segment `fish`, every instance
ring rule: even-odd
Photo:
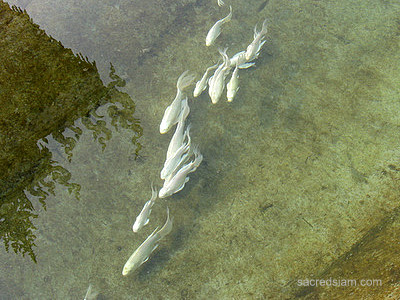
[[[235,67],[237,64],[239,69],[246,69],[255,65],[255,63],[254,62],[250,62],[246,59],[245,55],[246,51],[242,51],[237,53],[231,58],[230,59],[230,67]],[[259,53],[257,53],[257,58]]]
[[[193,151],[194,155],[195,155],[195,159],[190,163],[189,163],[191,170],[189,173],[191,173],[197,170],[197,169],[203,160],[203,156],[200,152],[198,148],[200,147],[196,146]]]
[[[264,2],[260,4],[257,10],[258,13],[262,11],[266,6],[269,2],[269,0],[265,0]]]
[[[197,146],[193,151],[196,158],[191,162],[185,165],[178,171],[174,174],[167,177],[162,188],[160,189],[159,194],[159,198],[165,198],[174,194],[178,192],[183,189],[185,185],[189,180],[188,174],[195,171],[202,161],[203,157],[199,151]]]
[[[189,107],[187,103],[187,99],[188,98],[184,99],[183,107],[181,112],[179,121],[174,133],[170,141],[167,151],[166,160],[167,160],[179,149],[190,132],[191,125],[189,124],[185,130],[184,131],[185,125],[185,120],[190,111]]]
[[[238,84],[239,82],[238,77],[239,79],[238,71],[239,69],[237,64],[233,72],[230,80],[227,85],[227,100],[228,102],[232,102],[236,94],[239,89]]]
[[[209,82],[209,88],[208,92],[210,97],[213,104],[216,104],[219,100],[223,92],[225,79],[230,69],[230,60],[226,53],[227,49],[226,47],[223,51],[219,50],[219,51],[223,58],[223,63],[218,67],[213,76],[209,78],[208,84]]]
[[[173,218],[170,219],[168,206],[167,209],[167,218],[166,222],[162,228],[158,231],[158,226],[146,239],[134,252],[129,258],[125,264],[122,271],[122,275],[126,276],[130,273],[136,270],[144,263],[148,260],[151,254],[158,246],[160,241],[167,235],[171,232],[173,223]]]
[[[151,213],[152,207],[154,205],[155,201],[157,198],[157,191],[154,187],[152,183],[151,185],[152,193],[151,199],[146,202],[143,208],[137,217],[132,227],[133,232],[137,232],[143,227],[148,224],[149,220],[149,217]]]
[[[183,144],[178,148],[176,152],[165,161],[164,166],[160,174],[160,179],[164,179],[174,172],[178,168],[182,161],[182,157],[184,159],[188,156],[184,154],[186,154],[190,152],[191,144],[191,139],[188,133],[187,136],[188,140],[187,143]]]
[[[188,70],[184,71],[178,79],[177,84],[177,93],[175,98],[171,104],[167,107],[164,113],[162,120],[160,124],[160,133],[163,134],[167,133],[179,120],[179,116],[182,109],[182,99],[184,99],[184,95],[183,93],[184,89],[191,85],[195,78],[194,74],[189,74]]]
[[[99,293],[97,291],[93,291],[92,286],[92,284],[89,284],[89,286],[85,295],[84,300],[95,300],[97,297]]]
[[[198,97],[206,88],[209,75],[210,72],[215,69],[219,65],[217,64],[214,65],[206,69],[205,73],[199,81],[197,81],[193,94],[194,97]]]
[[[212,45],[221,32],[221,26],[225,23],[230,21],[232,17],[232,6],[230,6],[230,11],[228,15],[224,18],[216,22],[209,31],[206,37],[206,46],[208,46]]]
[[[249,61],[255,58],[261,47],[265,42],[263,39],[265,35],[267,32],[267,19],[265,19],[262,25],[262,29],[258,32],[257,31],[257,25],[255,26],[254,31],[254,38],[251,44],[247,47],[245,55],[247,61],[248,60]]]

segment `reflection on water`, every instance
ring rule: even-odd
[[[133,134],[132,141],[136,146],[135,152],[137,156],[141,146],[137,140],[143,133],[138,119],[134,117],[135,105],[129,95],[118,91],[116,87],[124,87],[124,81],[116,74],[113,66],[109,67],[111,80],[106,87],[102,84],[95,64],[89,62],[80,55],[74,56],[71,51],[47,36],[32,22],[28,15],[17,8],[10,9],[2,2],[0,11],[3,17],[1,42],[3,55],[0,59],[3,67],[1,95],[1,128],[2,134],[0,142],[2,147],[1,158],[2,167],[1,178],[0,236],[8,252],[10,247],[17,253],[27,254],[36,262],[34,250],[35,242],[35,227],[31,221],[39,215],[30,199],[33,195],[46,210],[46,199],[49,194],[53,195],[56,183],[65,186],[69,192],[79,199],[80,184],[71,182],[71,173],[53,158],[48,146],[50,138],[62,147],[53,148],[62,158],[71,161],[73,151],[82,133],[82,129],[72,123],[79,116],[87,130],[92,132],[93,136],[104,148],[112,136],[110,127],[129,129]],[[92,107],[107,106],[107,116],[110,120],[109,124]],[[25,31],[23,35],[14,35],[21,30]],[[35,44],[40,49],[38,53]],[[24,55],[19,55],[22,50]]]

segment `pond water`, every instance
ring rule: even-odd
[[[361,238],[365,232],[398,206],[398,191],[400,98],[400,3],[396,1],[272,1],[225,0],[227,5],[218,8],[216,0],[148,1],[116,0],[78,1],[16,0],[8,2],[26,10],[36,24],[66,47],[95,61],[105,85],[109,82],[110,61],[126,84],[120,90],[129,94],[136,107],[134,117],[139,120],[143,134],[138,140],[140,147],[132,142],[132,130],[115,125],[107,113],[110,104],[103,105],[94,112],[104,123],[110,138],[102,145],[80,118],[73,125],[83,131],[70,153],[50,135],[47,141],[38,141],[38,146],[48,148],[54,160],[71,174],[70,182],[80,185],[79,198],[64,185],[57,183],[54,192],[46,197],[47,210],[43,210],[37,198],[27,193],[39,215],[34,221],[35,226],[37,263],[3,248],[0,253],[0,299],[83,299],[89,284],[98,292],[97,299],[290,299],[297,288],[295,281],[322,272]],[[192,89],[188,89],[192,143],[198,144],[205,159],[181,192],[155,202],[149,224],[138,233],[133,233],[131,227],[142,206],[151,196],[151,181],[159,188],[163,185],[159,177],[172,131],[164,135],[159,134],[159,125],[165,109],[175,97],[177,79],[184,70],[191,70],[199,79],[207,67],[219,62],[218,48],[228,47],[229,56],[245,49],[253,38],[253,27],[267,18],[269,27],[266,42],[254,67],[239,72],[240,88],[235,99],[229,104],[224,98],[213,106],[206,92],[197,98],[191,97]],[[167,206],[174,220],[173,229],[141,269],[126,277],[121,274],[123,265],[132,253],[156,227],[165,224]],[[232,5],[233,16],[214,46],[205,47],[205,37],[212,24],[229,13],[228,5]],[[66,129],[65,136],[71,135],[71,129]]]

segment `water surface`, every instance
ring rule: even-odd
[[[71,172],[71,181],[80,184],[80,201],[62,185],[57,185],[54,196],[47,196],[47,211],[41,212],[35,221],[38,264],[12,253],[1,252],[1,290],[5,299],[82,299],[90,282],[100,292],[101,299],[244,299],[291,298],[297,279],[320,273],[361,238],[366,231],[397,206],[398,189],[399,125],[400,39],[399,19],[400,5],[395,1],[331,1],[324,3],[309,0],[289,1],[270,1],[260,10],[263,1],[230,1],[235,15],[213,47],[205,47],[205,35],[216,20],[226,15],[228,8],[218,8],[215,1],[87,1],[83,4],[72,1],[55,2],[33,0],[8,2],[21,6],[49,34],[76,52],[81,52],[96,62],[104,82],[108,82],[109,62],[113,63],[117,72],[127,83],[123,89],[135,102],[143,133],[140,142],[143,146],[136,161],[131,131],[113,126],[105,113],[107,105],[98,109],[97,114],[103,115],[112,136],[104,148],[77,119],[75,124],[83,131],[69,161],[57,143],[48,145],[58,163]],[[131,226],[138,212],[151,195],[150,182],[162,185],[158,175],[163,163],[170,135],[159,135],[158,127],[165,108],[175,96],[176,79],[187,68],[199,75],[218,60],[217,47],[228,47],[230,55],[244,49],[252,39],[254,24],[261,24],[265,17],[269,19],[269,33],[256,67],[240,72],[240,89],[234,102],[212,105],[206,94],[190,100],[193,141],[199,144],[205,160],[182,192],[158,203],[154,208],[150,224],[139,234],[132,234]],[[137,273],[125,278],[121,274],[124,262],[154,228],[164,223],[167,204],[174,218],[174,229],[151,258]]]

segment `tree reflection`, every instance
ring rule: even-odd
[[[52,154],[46,147],[40,146],[40,139],[46,144],[49,135],[63,146],[67,160],[71,162],[73,150],[82,134],[82,129],[74,125],[76,119],[81,118],[82,122],[104,149],[107,141],[111,139],[112,134],[103,117],[96,114],[95,109],[102,105],[108,105],[107,112],[113,127],[129,129],[133,134],[132,141],[136,146],[136,156],[142,147],[137,140],[143,133],[139,120],[134,117],[135,105],[129,94],[121,92],[116,88],[124,85],[124,81],[115,74],[115,70],[111,64],[110,76],[112,80],[107,86],[103,85],[95,64],[63,47],[61,43],[46,35],[29,17],[26,13],[15,7],[11,8],[5,2],[0,2],[0,62],[2,66],[0,73],[0,174],[0,237],[3,241],[7,251],[12,248],[15,253],[27,254],[36,262],[34,250],[35,242],[35,227],[32,222],[38,215],[26,193],[38,198],[42,207],[46,209],[46,199],[50,194],[54,194],[56,183],[64,186],[79,200],[80,185],[71,181],[71,173],[52,159]],[[71,137],[65,134],[66,128],[73,133]]]

